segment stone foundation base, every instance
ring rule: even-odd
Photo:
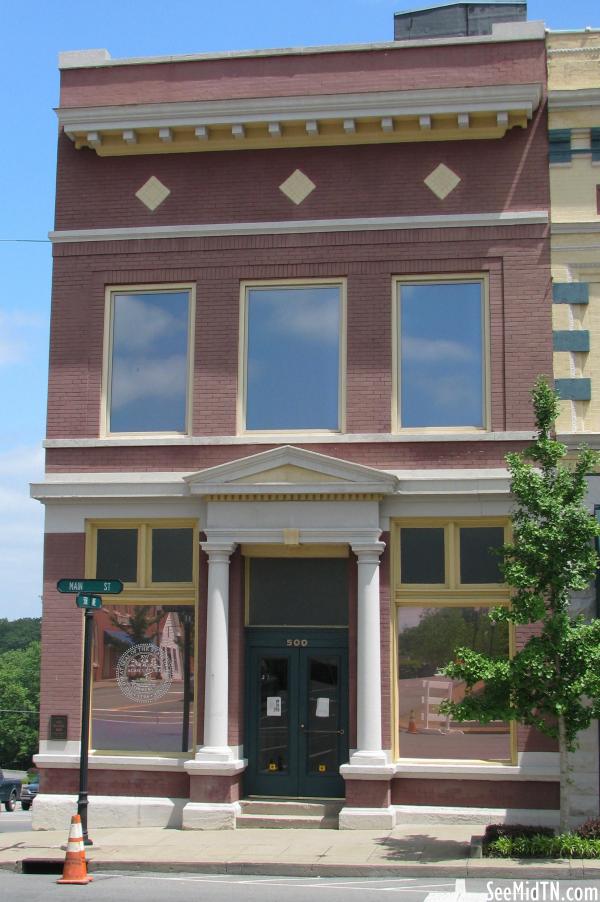
[[[353,807],[345,807],[340,811],[339,818],[339,830],[375,830],[380,829],[385,830],[392,829],[395,825],[395,811],[393,806],[379,808]]]
[[[155,797],[101,796],[91,795],[89,799],[88,816],[88,826],[91,833],[95,828],[134,827],[148,827],[181,828],[184,808],[188,800],[175,798]],[[59,795],[42,793],[36,796],[32,809],[32,830],[55,830],[64,829],[67,836],[72,814],[77,813],[77,795]]]
[[[187,830],[224,830],[235,829],[237,816],[241,813],[241,807],[238,802],[228,803],[206,803],[188,802],[183,810],[182,827]]]

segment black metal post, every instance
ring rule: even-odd
[[[87,823],[88,795],[88,766],[90,717],[91,677],[93,629],[93,611],[85,608],[84,615],[84,650],[83,673],[83,689],[81,723],[80,763],[78,807],[77,812],[81,819],[84,846],[94,845],[88,836]]]

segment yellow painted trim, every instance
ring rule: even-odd
[[[212,494],[204,496],[206,501],[219,502],[239,502],[244,501],[253,502],[257,501],[266,502],[295,501],[299,502],[306,501],[379,501],[383,500],[384,495],[373,493],[331,493],[271,493],[249,494]]]
[[[490,353],[489,277],[486,272],[472,273],[443,273],[395,276],[392,280],[392,400],[391,427],[392,433],[412,434],[461,433],[470,433],[477,434],[489,431],[491,427],[491,412],[490,389],[491,384]],[[483,408],[482,413],[483,425],[479,427],[467,426],[458,426],[402,427],[401,420],[400,400],[401,396],[400,352],[399,337],[401,296],[400,285],[420,283],[430,284],[456,282],[478,283],[482,285],[482,352],[483,356],[482,389]]]
[[[294,147],[345,146],[436,141],[493,140],[502,138],[509,129],[516,127],[528,128],[527,112],[509,111],[509,120],[506,126],[497,126],[496,113],[471,112],[469,128],[458,129],[455,115],[432,115],[430,129],[421,129],[417,116],[393,117],[394,130],[386,133],[380,127],[380,117],[355,118],[356,128],[355,134],[344,133],[342,120],[319,119],[319,134],[307,136],[304,121],[282,123],[283,135],[279,138],[268,135],[267,123],[245,123],[246,134],[244,138],[233,138],[230,125],[209,125],[209,137],[205,140],[196,139],[193,127],[172,126],[172,140],[167,143],[159,139],[157,129],[136,129],[137,143],[127,144],[122,137],[123,129],[101,131],[101,144],[90,145],[87,139],[88,130],[74,133],[76,149],[92,147],[99,156],[126,156],[152,154],[207,152],[239,150],[275,149]]]
[[[278,544],[241,544],[241,554],[246,557],[265,558],[346,558],[350,555],[348,545],[328,544],[310,544],[295,546],[289,546]]]
[[[192,426],[195,332],[196,308],[196,284],[191,282],[182,283],[160,283],[106,286],[105,293],[103,355],[99,433],[101,437],[121,437],[143,435],[151,435],[159,438],[173,435],[182,436],[191,436]],[[110,389],[112,377],[113,318],[114,296],[121,293],[136,294],[168,293],[176,292],[189,292],[188,315],[188,344],[187,353],[186,414],[185,431],[180,433],[148,432],[122,432],[112,433],[109,428],[110,412]]]
[[[199,556],[197,552],[199,545],[199,525],[197,520],[172,518],[144,520],[128,518],[88,519],[85,526],[86,537],[85,564],[86,578],[95,578],[97,557],[97,529],[138,529],[137,561],[138,577],[136,583],[125,583],[123,592],[114,598],[126,604],[145,604],[159,603],[160,599],[173,599],[180,603],[195,604],[199,579]],[[151,578],[151,538],[153,528],[192,528],[192,558],[193,574],[191,582],[181,583],[152,583]]]
[[[326,278],[247,280],[240,283],[240,303],[238,361],[238,386],[236,406],[237,435],[270,435],[274,430],[246,430],[246,423],[248,326],[248,289],[270,287],[282,290],[297,287],[340,286],[340,311],[339,326],[340,330],[339,349],[338,394],[338,428],[334,430],[312,429],[277,430],[277,435],[291,437],[295,435],[331,435],[345,432],[346,424],[346,368],[347,346],[346,332],[347,314],[347,277]]]

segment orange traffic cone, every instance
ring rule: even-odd
[[[411,709],[409,715],[408,729],[408,733],[413,734],[417,733],[417,728],[415,718],[415,713],[414,709]]]
[[[66,854],[62,878],[56,881],[58,884],[86,884],[92,881],[92,877],[88,876],[86,863],[81,820],[79,815],[73,815],[71,821]]]

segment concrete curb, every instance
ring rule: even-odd
[[[91,859],[88,865],[89,872],[135,872],[213,874],[295,877],[409,877],[504,878],[517,875],[521,878],[587,879],[600,877],[600,863],[596,861],[571,860],[557,861],[547,860],[522,862],[518,860],[476,860],[428,862],[399,862],[387,864],[358,864],[310,862],[200,861],[97,860]],[[23,857],[12,861],[0,861],[0,871],[22,872]],[[35,861],[62,862],[62,857],[49,855],[43,858],[29,859]]]

